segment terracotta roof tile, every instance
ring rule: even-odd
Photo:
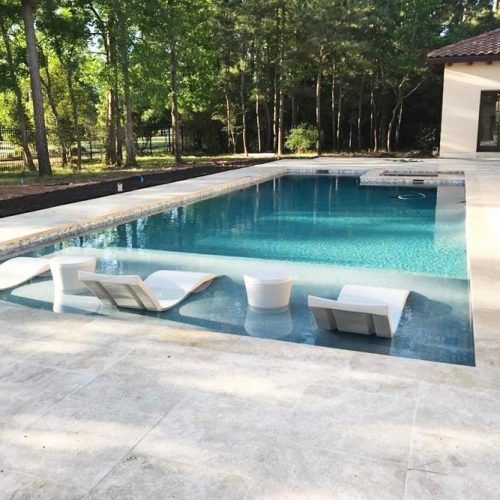
[[[459,59],[466,60],[474,60],[474,58],[484,59],[485,58],[500,58],[500,28],[480,35],[463,40],[453,44],[442,47],[431,52],[427,56],[430,63],[441,59],[448,60]]]

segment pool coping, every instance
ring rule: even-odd
[[[284,174],[287,170],[278,168],[263,173],[261,172],[232,181],[220,183],[213,187],[199,189],[180,195],[166,196],[159,201],[139,204],[125,210],[112,211],[105,215],[83,219],[77,222],[57,225],[48,229],[19,237],[5,240],[0,239],[0,259],[6,259],[38,247],[72,237],[91,232],[96,230],[121,224],[146,216],[153,215],[167,210],[241,189],[275,178]],[[209,178],[214,178],[230,172],[240,172],[247,169],[218,173],[168,184],[169,187],[189,182],[190,186],[205,182]],[[63,209],[69,205],[62,205],[57,207],[36,211],[41,213],[47,210]],[[150,188],[141,189],[144,193],[159,186],[155,186]],[[9,219],[20,218],[23,214],[4,218]],[[93,200],[86,200],[71,205],[88,202]],[[123,193],[115,196],[125,196],[130,193]],[[37,212],[29,212],[33,215]]]
[[[204,199],[216,196],[257,184],[288,173],[314,173],[319,169],[335,175],[361,175],[370,171],[380,170],[384,162],[377,159],[365,162],[354,159],[343,162],[336,159],[319,158],[315,160],[285,160],[202,177],[141,190],[144,196],[150,191],[164,188],[159,200],[136,204],[126,210],[112,210],[97,217],[83,218],[76,222],[72,221],[16,238],[0,240],[0,259],[4,259],[37,247],[101,228],[118,224]],[[485,163],[484,168],[471,168],[475,164],[465,163],[456,167],[456,160],[451,163],[441,160],[430,164],[431,168],[444,171],[457,170],[464,171],[466,192],[466,230],[467,250],[470,275],[471,310],[474,326],[474,338],[476,365],[497,370],[500,348],[498,336],[493,334],[491,327],[492,315],[500,322],[500,314],[496,309],[496,293],[500,293],[500,271],[494,275],[495,287],[491,288],[491,269],[484,269],[484,257],[496,262],[495,246],[491,240],[492,232],[484,229],[485,208],[490,202],[488,196],[485,200],[483,182],[489,189],[500,186],[500,174],[491,169],[491,163]],[[129,192],[104,198],[127,197],[135,192]],[[171,192],[180,186],[187,189],[181,194]],[[64,211],[67,205],[48,210]],[[417,163],[415,170],[422,171],[422,163]],[[6,218],[11,219],[22,218],[22,214]],[[354,160],[358,165],[344,165]],[[86,204],[90,200],[69,205]],[[42,217],[47,210],[38,211]],[[30,217],[36,216],[37,212],[31,212]],[[405,166],[404,171],[414,170]],[[0,218],[0,232],[3,226]]]

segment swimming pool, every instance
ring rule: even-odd
[[[136,273],[144,275],[161,268],[172,268],[209,271],[226,275],[201,294],[197,294],[178,307],[160,316],[166,324],[182,324],[236,334],[277,338],[284,340],[470,365],[474,363],[473,335],[469,307],[469,288],[465,236],[464,187],[445,186],[435,189],[360,186],[358,178],[350,177],[287,175],[261,184],[73,239],[38,250],[37,254],[80,251],[98,254],[101,271],[113,273]],[[367,284],[411,289],[412,293],[396,336],[391,340],[349,334],[318,331],[306,305],[308,294],[335,298],[341,286],[347,283]],[[289,269],[295,281],[290,310],[280,314],[263,316],[247,309],[242,275],[248,267],[261,264],[262,260],[282,263]],[[3,295],[3,299],[41,307],[50,307],[45,301],[47,282],[39,281]],[[121,311],[109,314],[140,317],[136,314]],[[152,315],[146,314],[141,317],[147,321]]]

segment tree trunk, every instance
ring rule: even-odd
[[[341,87],[339,90],[339,92],[336,122],[336,138],[337,150],[340,151],[341,149],[341,130],[342,110],[342,106],[343,92]]]
[[[279,99],[278,108],[278,120],[277,155],[279,156],[283,155],[284,132],[284,87],[283,89],[284,81],[284,37],[285,15],[285,5],[283,0],[280,6],[281,15],[279,20],[280,24],[279,64],[278,68],[279,70],[278,81],[278,93]]]
[[[291,98],[291,108],[292,112],[291,121],[291,128],[295,128],[297,124],[297,113],[296,100],[295,95],[292,95]]]
[[[128,62],[128,55],[127,57],[127,62],[122,65],[122,70],[124,90],[124,110],[125,132],[126,158],[125,163],[125,167],[130,167],[136,165],[136,152],[133,120],[132,109],[132,105],[130,93],[130,82]]]
[[[322,136],[321,113],[321,97],[322,75],[322,66],[320,63],[317,73],[315,93],[315,97],[316,99],[315,104],[316,126],[317,131],[316,146],[316,151],[317,155],[322,155]]]
[[[25,166],[32,172],[37,172],[37,171],[29,145],[29,137],[28,133],[26,112],[23,104],[21,92],[18,86],[15,90],[16,94],[16,111],[18,123],[20,134],[21,143],[23,151],[23,157]]]
[[[93,13],[100,30],[105,51],[106,56],[107,78],[107,104],[105,154],[105,160],[108,165],[116,166],[117,162],[117,130],[116,103],[117,97],[113,80],[116,74],[115,70],[116,64],[115,14],[117,9],[114,1],[109,3],[110,10],[107,22],[104,21],[95,7],[89,1],[89,7]]]
[[[261,128],[260,105],[261,96],[260,91],[260,82],[259,63],[259,59],[260,53],[259,48],[254,46],[253,56],[254,66],[254,76],[255,98],[255,110],[256,122],[257,144],[258,153],[262,153],[262,132]]]
[[[224,92],[226,103],[226,115],[227,147],[227,152],[230,153],[232,140],[231,142],[231,122],[230,107],[230,103],[229,98],[227,92]]]
[[[79,123],[78,110],[73,84],[73,73],[69,67],[67,69],[67,82],[71,105],[73,122],[75,134],[77,145],[77,170],[81,170],[82,158],[82,139],[80,127]]]
[[[240,68],[240,98],[242,118],[242,139],[243,151],[244,157],[248,157],[247,133],[246,114],[245,89],[245,72],[243,68]]]
[[[119,30],[119,51],[120,67],[123,83],[123,114],[124,128],[125,150],[126,154],[125,159],[125,167],[127,168],[136,165],[136,152],[134,132],[130,86],[129,57],[128,33],[129,29],[125,14],[122,10],[118,10],[117,15],[117,22]]]
[[[116,166],[118,161],[117,156],[117,130],[116,103],[117,97],[113,80],[115,75],[114,68],[116,65],[116,53],[115,38],[112,32],[114,29],[112,20],[110,18],[105,36],[106,40],[107,53],[108,79],[107,114],[107,127],[106,150],[106,161],[109,165]]]
[[[337,145],[336,138],[337,133],[336,114],[336,86],[335,69],[335,65],[332,69],[332,75],[331,98],[331,107],[332,129],[332,150],[335,150]]]
[[[399,100],[394,107],[392,111],[390,120],[387,128],[386,139],[386,148],[387,152],[391,152],[392,150],[392,143],[394,127],[396,120],[398,110],[399,106]]]
[[[371,90],[370,93],[370,120],[369,141],[369,146],[373,151],[373,141],[374,121],[374,115],[373,94],[373,90]]]
[[[27,59],[29,69],[34,115],[36,138],[36,145],[38,161],[38,171],[41,176],[52,175],[47,139],[44,113],[42,89],[39,68],[33,12],[33,0],[22,0],[22,12],[25,29]]]
[[[279,105],[279,101],[278,78],[278,72],[279,70],[277,65],[274,73],[274,87],[273,110],[273,124],[272,128],[273,142],[273,149],[275,153],[278,148],[277,140],[278,138],[278,125]]]
[[[370,94],[370,140],[372,147],[373,152],[378,152],[378,147],[377,120],[375,99],[373,87]]]
[[[116,120],[117,142],[117,166],[121,167],[123,163],[123,147],[125,139],[125,134],[123,124],[123,107],[118,93],[115,94],[119,97],[116,100],[116,108],[115,112]]]
[[[257,137],[258,151],[260,153],[262,153],[262,136],[261,131],[260,110],[260,96],[258,95],[257,94],[255,106],[256,120]]]
[[[353,139],[353,118],[351,115],[351,119],[349,121],[349,138],[348,145],[349,151],[352,151]]]
[[[28,126],[28,120],[24,106],[22,97],[22,93],[16,76],[16,71],[14,65],[10,40],[6,26],[5,26],[0,19],[0,29],[2,36],[4,42],[9,75],[13,84],[13,89],[16,100],[16,117],[20,135],[21,144],[23,152],[25,166],[32,172],[36,172],[36,168],[34,164],[33,159],[29,145]]]
[[[403,101],[400,102],[399,110],[396,127],[395,134],[395,144],[397,148],[400,148],[400,137],[402,120],[403,110]]]
[[[175,162],[180,163],[182,159],[181,155],[180,134],[179,114],[178,105],[177,73],[177,65],[178,65],[176,49],[176,41],[175,39],[171,41],[170,48],[171,61],[170,62],[171,90],[172,94],[171,103],[172,108],[171,113],[173,136],[173,143]]]
[[[70,100],[71,109],[73,122],[74,134],[77,144],[77,170],[81,170],[81,140],[82,142],[78,119],[78,109],[73,84],[72,56],[65,55],[57,38],[55,40],[55,51],[61,66],[66,69],[66,79]],[[47,84],[49,99],[51,94],[50,89],[51,86],[50,75],[47,64],[46,66]],[[59,127],[59,122],[57,114],[56,103],[54,102],[49,102]],[[72,161],[72,154],[71,143],[70,146],[70,161]],[[65,141],[61,143],[63,145]]]
[[[123,163],[123,148],[125,136],[124,129],[122,121],[123,115],[123,108],[120,96],[119,85],[119,70],[116,58],[115,60],[114,67],[114,92],[116,97],[114,103],[115,104],[114,115],[116,123],[116,145],[117,157],[116,166],[121,167]],[[115,48],[118,50],[118,47]]]
[[[116,166],[117,162],[117,155],[116,142],[117,138],[116,131],[115,104],[116,95],[113,88],[108,88],[107,105],[107,121],[106,154],[106,163],[112,166]]]
[[[361,84],[361,86],[358,104],[357,125],[357,144],[358,150],[362,151],[362,130],[361,132],[362,114],[364,85],[365,77],[363,76]]]
[[[42,84],[45,88],[48,102],[54,116],[56,123],[57,133],[60,145],[61,146],[62,164],[63,167],[68,164],[67,145],[64,136],[64,132],[62,124],[55,100],[53,95],[52,88],[51,78],[48,66],[45,66],[46,81],[44,81],[42,77],[41,80]]]
[[[230,148],[232,145],[232,150],[233,154],[236,154],[236,140],[233,123],[233,115],[231,103],[227,91],[225,91],[226,107],[227,123],[228,145],[228,153],[230,152]]]
[[[280,156],[283,154],[284,132],[284,94],[283,89],[280,83],[279,96],[279,102],[278,125],[278,138],[277,142],[278,144],[277,151],[277,155]]]
[[[264,99],[264,104],[266,120],[267,127],[266,128],[266,151],[270,151],[271,150],[272,138],[272,125],[270,109],[269,104],[267,99]]]
[[[378,134],[379,134],[378,141],[378,145],[382,145],[386,142],[386,138],[388,129],[388,124],[389,122],[386,103],[385,102],[379,114],[380,118],[379,121],[379,127]]]

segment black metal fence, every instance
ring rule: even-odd
[[[0,172],[13,172],[25,169],[25,163],[23,151],[19,137],[19,132],[16,128],[0,127]],[[172,133],[171,128],[149,131],[147,136],[136,137],[136,144],[138,155],[148,155],[172,153]],[[84,135],[82,142],[82,160],[87,161],[104,161],[105,153],[105,146],[103,138],[96,134],[89,132]],[[61,165],[63,161],[62,147],[50,138],[58,136],[50,129],[48,133],[49,141],[49,154],[52,165]],[[67,161],[75,160],[76,154],[76,144],[72,144],[68,149],[67,156],[72,156]],[[30,134],[30,148],[36,164],[36,150],[34,146],[34,137]]]

